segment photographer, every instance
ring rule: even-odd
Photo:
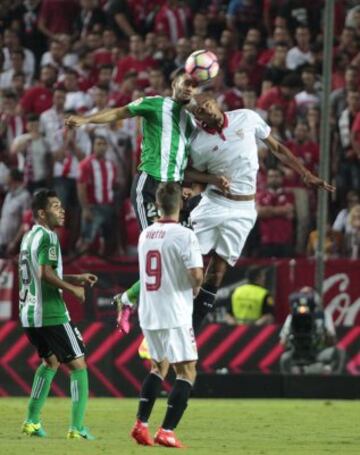
[[[286,320],[280,334],[280,342],[286,349],[280,359],[280,372],[287,374],[291,373],[298,374],[334,374],[341,373],[344,367],[345,357],[345,352],[336,347],[336,334],[334,325],[330,315],[322,310],[320,303],[320,296],[311,288],[307,287],[289,296],[289,302],[291,311]]]

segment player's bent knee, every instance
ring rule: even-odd
[[[43,362],[47,367],[53,369],[51,370],[56,370],[59,368],[60,364],[60,363],[56,356],[55,355],[51,355],[51,356],[47,358],[43,358]]]
[[[72,360],[66,364],[70,370],[77,370],[87,368],[87,366],[84,355],[83,357],[76,358]]]
[[[189,382],[194,383],[196,378],[196,361],[192,361],[188,362],[185,362],[177,364],[174,365],[175,373],[176,371],[177,378],[186,380]]]
[[[157,361],[152,360],[151,373],[155,374],[162,378],[163,379],[166,377],[169,369],[169,364],[167,360],[164,360],[160,362],[155,362]]]

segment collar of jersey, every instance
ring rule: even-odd
[[[177,224],[179,222],[177,221],[165,218],[157,220],[158,223],[173,223]]]
[[[200,123],[201,128],[210,134],[217,134],[224,140],[226,139],[224,134],[223,132],[225,128],[227,128],[229,122],[228,117],[225,112],[224,114],[223,112],[224,117],[224,121],[221,130],[219,130],[216,128],[211,128],[207,126],[205,122]]]

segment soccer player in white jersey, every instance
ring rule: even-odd
[[[93,286],[98,278],[92,274],[64,275],[59,240],[53,228],[65,225],[65,212],[55,191],[43,189],[34,194],[32,205],[33,216],[36,222],[32,229],[24,235],[20,248],[19,263],[19,301],[20,321],[29,340],[35,347],[42,362],[36,371],[29,403],[27,417],[21,430],[27,435],[43,437],[47,435],[40,422],[40,415],[50,389],[52,381],[61,363],[65,364],[70,370],[72,408],[70,429],[67,435],[68,439],[95,439],[83,425],[88,395],[88,378],[86,364],[84,357],[84,345],[80,333],[71,321],[62,295],[63,291],[71,293],[83,303],[85,299],[85,284]]]
[[[176,183],[164,183],[159,186],[156,195],[157,204],[161,215],[160,219],[141,233],[139,240],[140,299],[138,308],[140,325],[147,341],[153,367],[143,383],[139,404],[136,422],[130,435],[140,444],[149,445],[158,444],[170,447],[184,447],[176,437],[174,431],[185,410],[196,375],[197,350],[192,325],[193,298],[199,290],[203,277],[203,262],[199,244],[193,231],[180,225],[178,221],[182,202],[180,185]],[[173,366],[176,374],[176,381],[168,399],[168,405],[165,418],[153,441],[148,428],[148,420],[164,379],[167,374],[169,364]]]
[[[191,145],[191,153],[192,166],[198,171],[204,171],[216,175],[223,175],[230,181],[229,192],[221,192],[213,184],[207,186],[200,203],[191,213],[190,217],[194,231],[199,241],[203,255],[213,251],[206,273],[206,278],[194,304],[194,328],[196,332],[206,314],[213,308],[216,292],[222,281],[228,265],[234,266],[240,256],[248,235],[255,223],[257,215],[255,204],[256,182],[258,166],[257,140],[262,140],[279,160],[296,171],[303,179],[306,185],[333,192],[335,188],[307,170],[293,154],[270,134],[270,128],[256,112],[246,109],[241,109],[223,113],[215,100],[203,95],[195,95],[189,107],[202,127],[195,131]]]
[[[197,83],[181,68],[172,81],[172,97],[165,97],[157,96],[140,98],[123,107],[105,110],[89,116],[70,116],[66,121],[66,125],[70,127],[77,127],[89,123],[100,124],[109,123],[131,117],[138,116],[142,117],[142,127],[143,135],[141,147],[141,160],[138,173],[133,182],[131,192],[131,198],[141,230],[150,225],[158,216],[155,201],[156,189],[161,182],[182,182],[188,161],[190,141],[196,126],[193,116],[185,108],[197,90]],[[120,312],[118,320],[120,326],[126,334],[129,330],[129,320],[132,304],[136,302],[139,295],[140,283],[136,282],[131,288],[121,295],[114,296],[114,300],[120,310],[125,303],[124,311]],[[222,176],[210,175],[197,172],[190,175],[197,181],[203,183],[213,183],[221,189],[227,188],[227,180]]]

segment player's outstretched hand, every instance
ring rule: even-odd
[[[82,303],[86,302],[85,301],[85,290],[83,287],[77,286],[73,286],[72,292],[75,297]]]
[[[76,128],[87,123],[87,120],[83,117],[75,115],[71,115],[65,119],[65,126],[69,128]]]
[[[79,277],[79,284],[83,285],[88,284],[89,284],[92,288],[97,281],[98,281],[98,277],[96,275],[89,273],[83,273],[85,274],[81,274],[77,277]]]
[[[335,192],[336,188],[336,187],[330,184],[324,180],[309,172],[308,171],[303,178],[304,183],[309,187],[322,188],[327,191],[331,192]]]

